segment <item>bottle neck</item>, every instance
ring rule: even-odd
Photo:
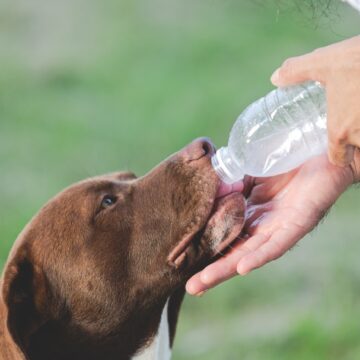
[[[219,149],[213,156],[211,160],[212,161],[212,165],[214,169],[222,181],[226,183],[231,184],[237,181],[242,180],[244,176],[243,167],[238,164],[233,158],[230,153],[228,147],[223,147]]]

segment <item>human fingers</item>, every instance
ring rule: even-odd
[[[237,272],[241,275],[246,275],[251,271],[264,265],[271,261],[276,259],[282,256],[286,252],[298,241],[306,234],[298,229],[293,231],[286,229],[282,229],[272,234],[272,236],[258,248],[242,257],[237,266]]]
[[[189,279],[186,284],[186,287],[185,287],[188,294],[192,295],[197,296],[201,295],[204,291],[208,290],[208,287],[202,282],[200,277],[201,273],[202,272],[198,272]]]
[[[186,290],[189,294],[193,295],[197,295],[226,280],[237,274],[236,269],[237,264],[239,259],[243,253],[241,250],[237,251],[233,250],[240,244],[244,242],[244,238],[236,242],[232,247],[232,252],[220,258],[213,263],[209,265],[204,269],[200,272],[196,274],[187,282],[186,286]]]
[[[327,121],[328,143],[328,158],[331,163],[338,166],[345,166],[350,164],[354,156],[354,148],[350,142],[350,136],[353,130],[353,121],[351,120],[354,116],[352,112],[355,112],[357,107],[352,110],[349,109],[351,103],[347,104],[349,94],[339,94],[337,85],[335,85],[331,82],[327,88],[326,98],[327,96]],[[341,81],[342,87],[347,86]]]
[[[271,82],[276,86],[281,87],[299,83],[309,80],[316,80],[324,83],[324,72],[327,67],[326,62],[323,61],[322,52],[320,51],[314,51],[304,55],[290,58],[284,61],[282,65],[276,70],[274,72],[271,77]]]
[[[227,254],[208,266],[200,272],[194,275],[186,284],[186,291],[192,295],[197,295],[229,279],[237,274],[237,265],[241,258],[261,245],[267,240],[268,236],[262,234],[258,234],[248,239],[239,239],[232,245],[230,250]]]
[[[331,163],[338,166],[345,166],[349,165],[352,161],[354,156],[354,151],[355,149],[353,145],[345,144],[329,138],[328,151],[328,156]]]

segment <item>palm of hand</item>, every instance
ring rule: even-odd
[[[324,155],[315,158],[289,173],[269,178],[250,178],[246,180],[244,193],[248,195],[246,223],[244,229],[245,236],[237,241],[227,254],[190,279],[187,284],[187,291],[192,294],[196,294],[209,288],[233,276],[238,272],[243,275],[256,268],[281,256],[306,234],[313,229],[340,195],[353,181],[353,175],[350,167],[342,168],[330,164],[328,158]]]

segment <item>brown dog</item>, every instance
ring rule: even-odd
[[[165,161],[144,177],[137,179],[130,173],[118,173],[89,179],[69,187],[45,205],[26,227],[17,240],[10,255],[1,280],[0,315],[0,360],[34,359],[39,360],[146,359],[170,358],[166,348],[171,345],[174,337],[178,311],[184,294],[184,284],[188,278],[239,235],[243,224],[244,201],[241,193],[233,192],[216,199],[220,183],[211,166],[210,158],[215,149],[207,139],[199,139]]]

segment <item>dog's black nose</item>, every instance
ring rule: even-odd
[[[191,143],[182,150],[182,155],[186,161],[190,161],[197,160],[205,156],[212,156],[215,152],[215,148],[210,139],[206,138],[198,138]]]

